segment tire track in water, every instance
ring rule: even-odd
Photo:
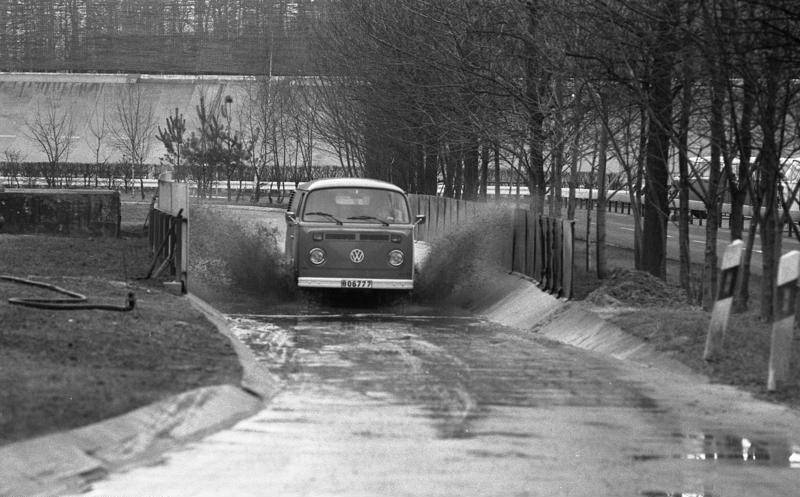
[[[288,383],[319,379],[342,386],[369,396],[388,394],[401,400],[421,404],[429,415],[441,436],[446,438],[468,436],[470,421],[478,415],[478,403],[470,388],[471,369],[468,364],[442,347],[422,338],[423,329],[459,327],[472,320],[432,317],[434,316],[359,315],[279,316],[230,316],[233,332]]]

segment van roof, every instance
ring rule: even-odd
[[[327,188],[347,187],[356,188],[379,188],[404,193],[402,189],[394,184],[378,180],[363,178],[330,178],[315,180],[298,185],[297,190],[308,190],[308,191]]]

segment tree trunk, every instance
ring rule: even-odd
[[[463,156],[461,147],[457,147],[453,150],[452,148],[448,158],[452,163],[452,167],[454,171],[453,188],[453,198],[461,199],[463,194],[464,173]]]
[[[528,16],[527,20],[528,40],[526,67],[526,102],[528,109],[528,127],[529,137],[528,142],[529,148],[528,183],[530,195],[530,210],[535,214],[542,214],[544,210],[545,187],[544,160],[544,132],[545,116],[541,109],[540,88],[545,88],[544,76],[541,72],[539,62],[535,55],[537,49],[534,42],[538,30],[539,12],[539,4],[537,0],[527,0]]]
[[[425,163],[423,183],[422,193],[429,195],[437,195],[438,179],[438,171],[439,163],[438,148],[435,142],[427,145],[427,152],[425,158]]]
[[[500,189],[501,178],[500,159],[501,159],[500,152],[500,148],[499,141],[495,141],[493,144],[494,160],[494,168],[495,186],[494,190],[495,194],[495,202],[499,202],[501,190]]]
[[[706,193],[705,204],[707,215],[705,252],[704,263],[703,305],[706,310],[710,310],[715,300],[717,283],[717,247],[719,220],[719,204],[718,199],[721,165],[721,158],[725,136],[723,113],[724,100],[723,96],[725,81],[722,77],[721,68],[712,62],[711,66],[712,70],[711,107],[710,111],[711,117],[710,127],[711,131],[709,174],[708,188]]]
[[[555,143],[552,151],[551,194],[549,213],[550,217],[561,218],[561,200],[562,196],[561,191],[562,175],[564,148],[562,140],[558,139]]]
[[[666,18],[658,21],[658,44],[653,49],[652,71],[649,78],[651,90],[648,96],[649,107],[652,118],[648,127],[647,155],[646,160],[646,197],[644,226],[642,243],[646,248],[642,255],[642,268],[660,279],[665,279],[668,200],[668,189],[669,171],[668,162],[671,128],[673,55],[668,48],[672,43],[672,34]]]
[[[645,105],[640,105],[639,153],[637,157],[637,168],[633,183],[635,184],[631,198],[635,199],[634,222],[634,265],[637,270],[643,270],[643,265],[642,254],[644,253],[643,244],[643,226],[644,204],[643,198],[644,194],[644,173],[646,168],[647,152],[648,131],[650,124],[650,118]]]
[[[575,131],[571,145],[570,156],[570,165],[569,188],[567,212],[567,220],[575,220],[576,202],[576,190],[578,186],[579,178],[580,151],[581,125],[584,115],[583,107],[579,103],[574,112],[574,121],[573,125]]]
[[[778,178],[779,161],[775,147],[774,130],[762,125],[764,132],[764,139],[762,147],[761,160],[762,173],[761,190],[764,194],[764,214],[760,224],[760,230],[762,249],[762,268],[761,317],[771,323],[774,313],[774,305],[775,281],[777,274],[778,246],[777,225],[777,194],[776,190]]]
[[[454,197],[454,187],[455,165],[454,161],[452,159],[453,151],[451,146],[447,146],[443,151],[444,153],[444,157],[442,161],[442,172],[444,182],[443,189],[443,196],[450,198]]]
[[[480,186],[479,197],[483,202],[487,202],[488,190],[489,165],[490,159],[488,143],[484,142],[481,147],[481,157],[480,180]]]
[[[752,130],[753,112],[755,104],[755,85],[751,76],[745,71],[743,76],[742,109],[737,132],[737,139],[739,163],[737,174],[728,174],[729,187],[731,192],[731,215],[730,219],[731,241],[742,238],[744,225],[743,206],[747,199],[747,195],[750,183],[752,146]],[[736,105],[730,105],[731,113],[735,113]],[[742,302],[746,305],[746,299]]]
[[[599,148],[598,167],[597,212],[596,238],[597,242],[596,251],[596,272],[598,279],[604,279],[608,276],[606,246],[605,248],[606,236],[606,191],[607,187],[606,182],[607,148],[608,142],[607,115],[605,111],[605,102],[602,100],[601,105],[603,109],[601,118],[603,121],[601,125],[598,148]]]
[[[476,200],[479,188],[479,177],[480,149],[478,140],[475,136],[470,138],[464,149],[464,157],[463,161],[464,173],[464,185],[462,198],[466,200]]]
[[[684,63],[684,84],[681,103],[681,111],[678,134],[679,170],[679,202],[678,219],[680,263],[680,285],[684,290],[691,301],[693,296],[691,284],[691,263],[689,229],[690,212],[689,207],[689,186],[688,141],[691,107],[691,90],[690,79],[686,73],[689,69],[689,63]]]

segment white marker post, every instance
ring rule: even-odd
[[[738,239],[728,245],[723,255],[718,285],[717,297],[713,306],[703,358],[706,362],[717,357],[722,351],[738,276],[742,260],[744,241]]]
[[[788,376],[792,344],[798,286],[798,276],[800,276],[800,251],[795,250],[781,256],[779,268],[775,296],[774,317],[772,329],[771,345],[767,387],[769,391],[776,391]]]

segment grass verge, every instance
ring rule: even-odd
[[[96,422],[193,388],[218,384],[238,384],[241,376],[240,365],[229,341],[184,299],[164,292],[158,282],[135,280],[145,274],[150,264],[150,255],[143,229],[148,205],[143,204],[123,204],[123,236],[119,238],[69,238],[56,236],[0,235],[0,274],[31,278],[84,294],[91,303],[123,304],[129,290],[136,294],[136,308],[129,312],[93,310],[43,310],[10,305],[7,299],[13,297],[55,297],[51,292],[0,280],[0,445]]]
[[[668,260],[666,282],[642,272],[633,271],[633,250],[608,246],[608,262],[611,272],[609,279],[600,281],[593,271],[587,271],[585,265],[586,243],[582,241],[576,243],[576,299],[582,300],[605,319],[631,334],[649,343],[657,350],[687,365],[695,371],[706,375],[712,382],[739,387],[764,400],[783,403],[794,408],[800,408],[800,336],[796,329],[791,354],[790,376],[779,392],[769,393],[766,388],[771,334],[771,324],[760,319],[758,311],[759,278],[752,277],[750,291],[750,308],[731,314],[723,354],[713,362],[706,362],[702,358],[711,313],[689,303],[677,282],[679,267],[678,261]],[[692,270],[696,275],[701,273],[702,267],[698,265]]]

